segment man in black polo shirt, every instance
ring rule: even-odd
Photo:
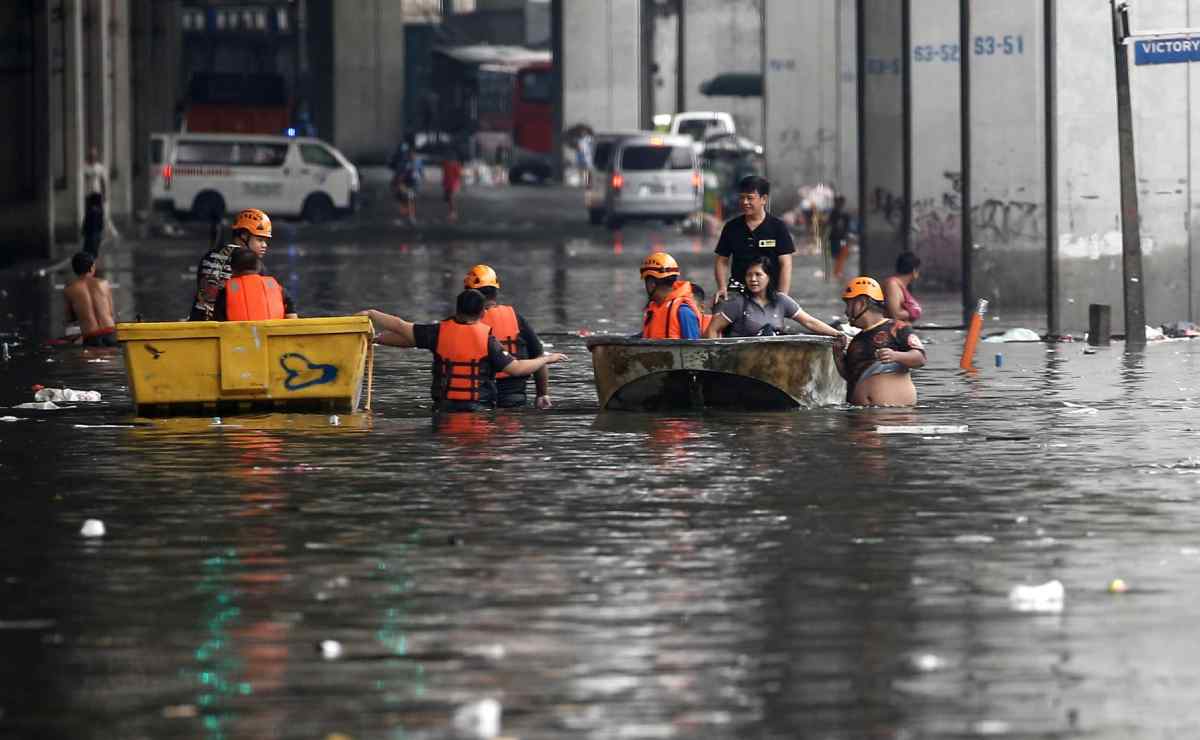
[[[776,271],[771,277],[779,292],[786,295],[790,290],[792,259],[795,247],[787,226],[778,218],[766,212],[770,188],[770,181],[758,176],[748,176],[739,181],[739,201],[744,213],[728,221],[723,227],[715,252],[716,256],[714,270],[717,286],[716,303],[727,299],[731,282],[741,286],[748,263],[756,256],[770,256],[776,265]]]

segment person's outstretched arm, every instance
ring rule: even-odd
[[[380,332],[375,341],[380,344],[399,347],[415,347],[416,343],[412,323],[395,316],[373,309],[366,309],[357,315],[366,315]]]
[[[533,358],[522,360],[515,360],[500,369],[511,376],[521,377],[533,374],[548,365],[568,361],[567,355],[559,353],[549,353],[537,358]]]
[[[791,318],[813,334],[835,337],[841,336],[841,333],[829,325],[817,318],[809,314],[800,308]]]

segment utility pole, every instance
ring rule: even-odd
[[[1129,3],[1125,0],[1110,0],[1111,4],[1115,57],[1120,177],[1120,197],[1123,250],[1124,319],[1127,350],[1143,348],[1146,344],[1144,290],[1135,158],[1128,56],[1126,41],[1131,35],[1129,28]]]

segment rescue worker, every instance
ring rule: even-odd
[[[479,264],[470,269],[464,279],[464,288],[478,290],[486,298],[482,322],[490,327],[494,336],[509,354],[519,359],[541,356],[544,352],[540,338],[524,318],[511,306],[498,304],[500,284],[497,274],[489,265]],[[503,408],[523,407],[527,401],[527,377],[513,377],[504,372],[497,372],[496,377],[498,393],[497,406]],[[552,407],[548,392],[549,371],[545,366],[534,373],[536,392],[535,405],[539,410]]]
[[[908,324],[887,318],[884,293],[878,282],[869,277],[859,276],[850,281],[843,293],[846,317],[860,330],[847,347],[845,337],[837,340],[834,356],[839,372],[847,382],[847,402],[859,405],[894,406],[914,405],[917,399],[916,389],[911,380],[910,370],[924,366],[926,359],[924,346]]]
[[[249,249],[240,248],[233,251],[230,261],[232,277],[219,291],[214,310],[213,319],[219,321],[255,321],[272,319],[297,318],[294,302],[279,283],[272,277],[260,274],[261,264],[257,255]]]
[[[649,300],[644,310],[642,338],[651,339],[696,339],[701,337],[700,318],[701,313],[693,297],[691,282],[679,280],[680,271],[676,260],[665,252],[654,252],[644,259],[640,271]]]
[[[376,343],[399,347],[415,347],[430,350],[434,355],[431,394],[437,411],[476,411],[494,408],[496,399],[495,373],[502,371],[513,377],[525,377],[548,365],[568,360],[564,354],[550,353],[536,358],[518,359],[509,354],[482,321],[486,300],[480,291],[468,289],[457,295],[455,316],[435,324],[416,324],[374,309],[368,309],[358,313],[368,316],[377,328],[382,329],[375,339]]]
[[[194,302],[188,320],[199,321],[212,320],[218,294],[225,283],[233,275],[228,261],[237,248],[247,248],[261,259],[267,251],[272,234],[272,225],[267,213],[255,208],[249,208],[238,213],[233,225],[234,242],[221,247],[212,249],[201,259],[197,272],[197,284]]]

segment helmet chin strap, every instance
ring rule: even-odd
[[[851,322],[855,322],[870,309],[870,303],[864,303],[863,309],[856,314],[851,318]]]

